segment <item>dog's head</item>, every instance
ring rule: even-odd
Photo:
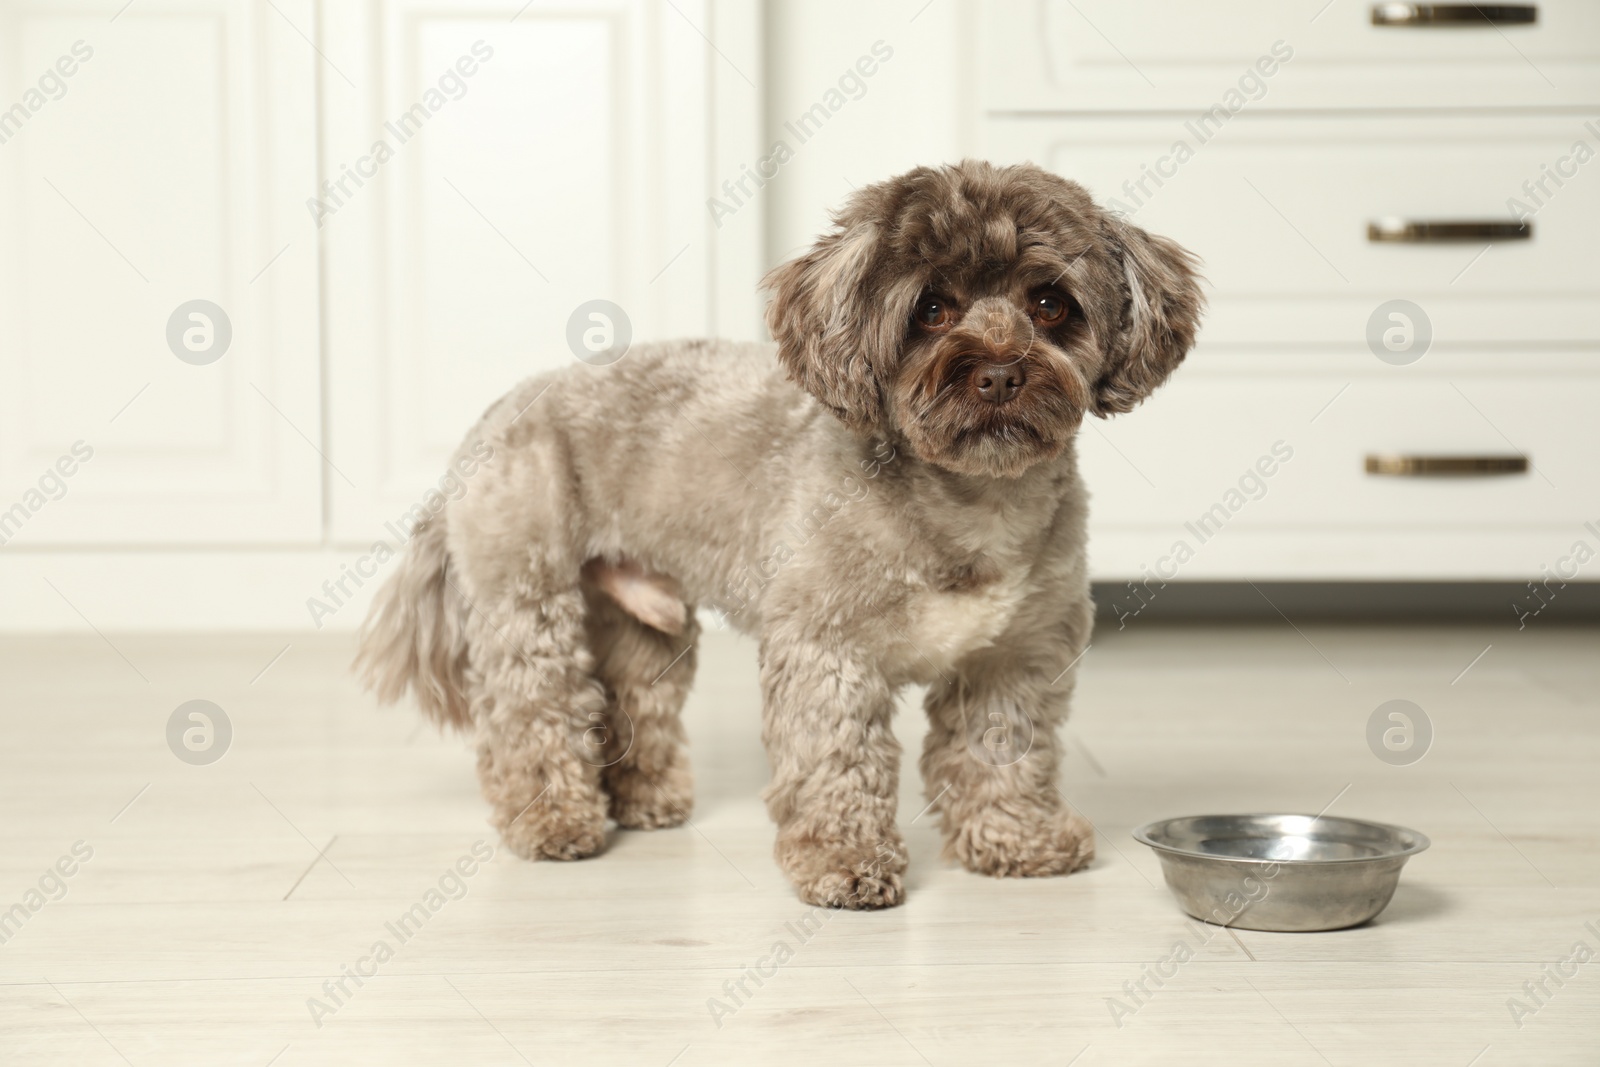
[[[922,169],[861,189],[834,218],[835,227],[806,254],[775,269],[763,283],[775,292],[766,317],[789,376],[859,433],[895,431],[919,458],[959,473],[1011,477],[1061,452],[1088,412],[1100,416],[1130,410],[1164,380],[1192,346],[1203,302],[1193,256],[1169,239],[1153,236],[1097,207],[1082,187],[1031,165],[1000,167],[970,160],[955,166]]]

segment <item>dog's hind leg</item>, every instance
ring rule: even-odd
[[[595,756],[602,764],[602,777],[611,815],[622,828],[651,829],[678,825],[687,819],[693,804],[693,780],[680,713],[694,676],[698,630],[692,611],[681,612],[676,632],[669,633],[639,621],[607,595],[589,585],[589,631],[598,677],[608,693],[603,736],[597,730],[586,733],[586,740],[603,742]]]
[[[584,735],[605,721],[606,696],[593,672],[594,664],[587,637],[585,597],[574,566],[569,584],[525,574],[509,582],[510,588],[491,602],[487,596],[470,599],[467,623],[472,653],[469,684],[472,717],[477,729],[479,783],[492,808],[492,820],[509,848],[528,859],[577,859],[599,852],[605,844],[606,799],[601,789],[601,762]]]

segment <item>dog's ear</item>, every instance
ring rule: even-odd
[[[1191,349],[1205,302],[1196,268],[1197,258],[1170,239],[1151,234],[1119,218],[1107,217],[1106,224],[1114,254],[1120,256],[1124,283],[1124,305],[1120,321],[1106,347],[1104,367],[1094,389],[1096,413],[1102,417],[1130,411],[1164,381]]]
[[[792,381],[811,394],[855,431],[870,432],[883,418],[883,399],[878,373],[893,357],[892,349],[903,335],[903,324],[893,323],[883,300],[876,300],[867,279],[877,251],[880,229],[873,221],[848,222],[842,218],[834,231],[822,237],[809,252],[774,269],[763,279],[763,287],[774,292],[765,317],[777,345],[779,359]]]

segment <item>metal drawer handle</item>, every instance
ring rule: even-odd
[[[1369,242],[1390,243],[1431,243],[1444,242],[1530,240],[1533,232],[1531,221],[1499,220],[1486,221],[1470,220],[1417,221],[1394,218],[1386,218],[1368,223],[1367,234]]]
[[[1524,474],[1529,470],[1528,457],[1521,455],[1459,456],[1376,455],[1368,454],[1365,459],[1365,470],[1368,475],[1399,477],[1469,476],[1473,477]]]
[[[1528,25],[1535,24],[1538,19],[1538,9],[1536,4],[1441,4],[1377,3],[1372,6],[1371,19],[1374,26],[1431,27],[1437,26]]]

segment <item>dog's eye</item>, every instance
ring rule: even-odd
[[[920,299],[916,307],[915,314],[916,321],[923,327],[932,330],[944,329],[953,324],[955,316],[953,307],[946,298],[933,295],[927,295]]]
[[[1070,302],[1061,294],[1053,290],[1046,290],[1033,295],[1031,299],[1030,313],[1039,324],[1049,327],[1058,325],[1067,318],[1070,311]]]

